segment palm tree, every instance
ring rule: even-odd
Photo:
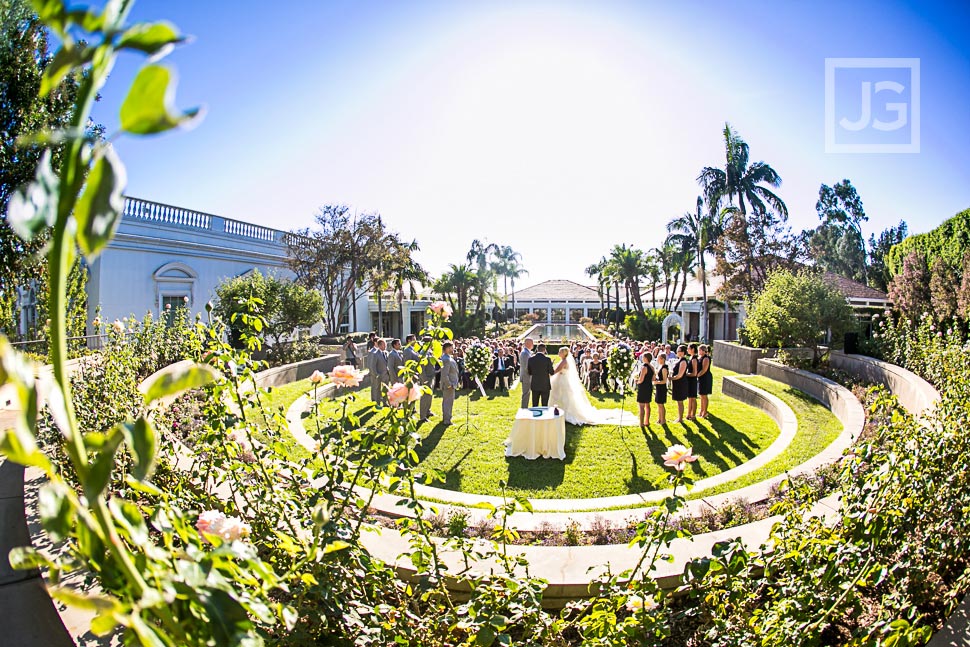
[[[618,279],[623,282],[627,297],[627,306],[629,307],[631,300],[638,313],[644,314],[644,310],[640,290],[640,278],[648,272],[644,254],[641,250],[634,248],[629,248],[625,245],[615,245],[611,251],[610,262],[613,266]]]
[[[495,286],[495,275],[489,268],[488,260],[490,255],[495,253],[499,249],[497,245],[474,239],[466,256],[467,263],[475,263],[477,267],[476,285],[477,301],[475,311],[476,316],[484,311],[484,304],[486,296],[490,293],[489,285]]]
[[[727,197],[730,205],[734,205],[736,197],[738,210],[743,226],[747,226],[747,212],[746,203],[750,205],[755,213],[764,213],[770,208],[780,215],[787,217],[788,213],[787,206],[777,195],[763,185],[777,188],[781,183],[781,178],[771,166],[761,161],[749,165],[749,145],[731,128],[729,123],[725,123],[723,134],[725,146],[725,165],[724,169],[713,167],[704,167],[697,179],[701,186],[709,205],[720,203],[721,198]],[[750,276],[753,262],[750,251],[747,253],[746,270]],[[749,290],[748,299],[753,297]]]
[[[503,309],[505,309],[507,316],[508,283],[511,278],[512,284],[512,306],[513,318],[515,313],[514,290],[514,282],[516,278],[519,278],[528,272],[521,266],[521,254],[514,251],[511,247],[507,246],[498,247],[494,253],[495,259],[491,264],[491,270],[498,276],[503,277],[504,290]]]
[[[664,299],[661,309],[670,310],[672,305],[670,295],[671,280],[675,270],[674,257],[676,252],[676,248],[669,240],[665,240],[663,244],[659,247],[654,249],[653,253],[659,265],[659,271],[663,276],[665,288]]]
[[[652,309],[656,310],[656,287],[661,275],[660,266],[655,251],[646,255],[646,274],[649,275],[651,283],[651,295]]]
[[[702,307],[700,317],[700,336],[703,341],[708,341],[707,290],[707,277],[705,255],[713,250],[723,231],[726,212],[717,210],[718,203],[714,202],[705,213],[703,197],[698,197],[696,203],[696,211],[686,213],[668,223],[668,230],[671,234],[671,240],[681,246],[690,245],[694,247],[699,270],[698,278],[701,282],[702,296]]]
[[[601,306],[600,311],[602,311],[609,308],[609,296],[607,274],[606,272],[608,265],[607,259],[603,256],[600,260],[585,268],[585,273],[591,278],[596,278],[597,286],[597,291],[600,301]],[[606,303],[604,305],[604,294]]]
[[[475,288],[477,280],[476,273],[465,264],[459,265],[451,264],[448,271],[435,282],[433,290],[439,293],[443,299],[447,299],[456,313],[467,314],[468,301]]]

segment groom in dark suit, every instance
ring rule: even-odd
[[[531,395],[532,406],[548,406],[551,387],[550,377],[553,375],[553,364],[549,357],[545,355],[546,349],[545,344],[540,344],[537,350],[537,354],[531,357],[528,362],[527,371],[531,378]]]

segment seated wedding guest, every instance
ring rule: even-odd
[[[505,347],[500,347],[497,352],[492,364],[492,368],[486,380],[485,388],[490,389],[496,388],[496,382],[500,388],[507,390],[512,378],[511,360],[505,353]]]
[[[587,388],[591,393],[600,390],[601,386],[603,369],[602,364],[599,358],[599,354],[594,352],[589,365],[587,375]]]

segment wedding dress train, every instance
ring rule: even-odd
[[[575,361],[571,354],[566,356],[567,366],[562,370],[552,376],[549,405],[558,407],[564,411],[567,422],[574,425],[614,425],[637,426],[639,422],[635,414],[618,409],[598,409],[590,403],[586,390],[580,380]]]

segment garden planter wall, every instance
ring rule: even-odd
[[[789,348],[781,349],[773,348],[765,349],[743,346],[737,343],[714,340],[713,361],[715,366],[741,374],[757,374],[757,360],[775,358],[782,349],[789,355],[811,360],[813,353],[811,348]]]
[[[927,382],[907,369],[863,355],[848,355],[840,351],[831,351],[829,361],[831,366],[844,371],[866,382],[883,385],[895,396],[906,410],[915,415],[919,415],[933,406],[940,398],[939,393]]]

